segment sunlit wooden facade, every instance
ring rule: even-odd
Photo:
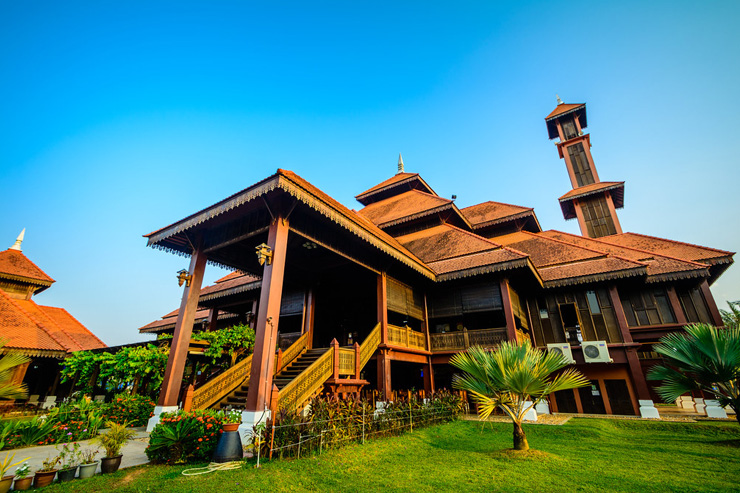
[[[173,347],[159,404],[162,409],[177,406],[182,399],[182,366],[193,323],[213,328],[237,319],[252,322],[257,335],[254,355],[235,372],[223,376],[193,397],[196,406],[212,405],[230,393],[245,392],[245,421],[275,407],[299,408],[317,392],[352,392],[373,387],[388,399],[394,389],[432,389],[451,384],[450,356],[473,345],[493,348],[503,340],[528,340],[541,349],[564,351],[592,382],[592,387],[560,393],[549,400],[553,411],[619,414],[651,414],[655,397],[645,378],[645,369],[655,361],[651,345],[665,334],[693,321],[722,324],[709,287],[732,262],[733,253],[634,233],[623,233],[615,210],[623,206],[623,182],[600,182],[591,154],[584,105],[560,105],[545,119],[550,137],[559,139],[558,146],[574,188],[559,200],[564,216],[578,219],[583,235],[541,229],[533,209],[499,202],[487,202],[459,209],[454,201],[438,196],[419,174],[405,172],[400,158],[398,173],[355,197],[364,207],[356,213],[286,169],[210,207],[147,235],[149,246],[191,258],[191,283],[185,287],[180,311],[140,329],[144,332],[174,331]],[[203,269],[209,263],[238,271],[201,290]]]

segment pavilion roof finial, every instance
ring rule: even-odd
[[[401,153],[399,153],[398,168],[398,173],[403,173],[404,171],[404,165]]]
[[[556,94],[557,104],[559,105],[564,104],[564,103],[559,96],[559,95]]]
[[[25,233],[25,228],[24,228],[19,235],[12,246],[8,249],[13,250],[21,251],[21,245],[23,241]]]

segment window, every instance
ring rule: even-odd
[[[583,213],[584,219],[587,229],[588,237],[595,238],[616,234],[616,229],[610,212],[607,204],[605,195],[587,200],[580,204]]]
[[[685,314],[686,318],[689,323],[714,323],[710,316],[703,296],[699,288],[695,287],[690,289],[678,291],[678,295]]]
[[[636,292],[626,294],[620,294],[621,300],[627,320],[629,326],[639,326],[656,325],[676,323],[676,319],[670,306],[669,300],[665,290],[661,288],[648,291]]]
[[[579,142],[574,145],[568,147],[568,153],[570,158],[570,162],[579,187],[594,183],[595,181],[582,143]]]
[[[574,119],[571,117],[569,118],[562,118],[560,121],[565,141],[568,140],[577,137],[577,131]]]

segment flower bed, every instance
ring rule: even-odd
[[[151,431],[149,444],[145,451],[148,458],[153,462],[168,463],[201,462],[211,459],[222,431],[222,425],[227,421],[224,412],[209,410],[193,410],[161,414],[159,424]]]

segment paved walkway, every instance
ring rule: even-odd
[[[15,454],[14,462],[30,457],[28,460],[31,473],[41,468],[43,460],[47,458],[57,456],[62,447],[62,443],[57,445],[51,445],[16,449],[4,450],[0,453],[0,462],[5,456],[3,453]],[[122,459],[121,468],[130,467],[148,463],[149,461],[144,451],[148,443],[149,434],[145,432],[145,427],[135,428],[136,434],[135,438],[128,442],[122,449]],[[100,453],[95,458],[99,460],[104,452],[100,446],[93,443],[93,439],[78,442],[83,449],[90,447],[99,449]],[[100,473],[100,464],[96,472]],[[14,467],[11,471],[11,473],[15,471]]]

